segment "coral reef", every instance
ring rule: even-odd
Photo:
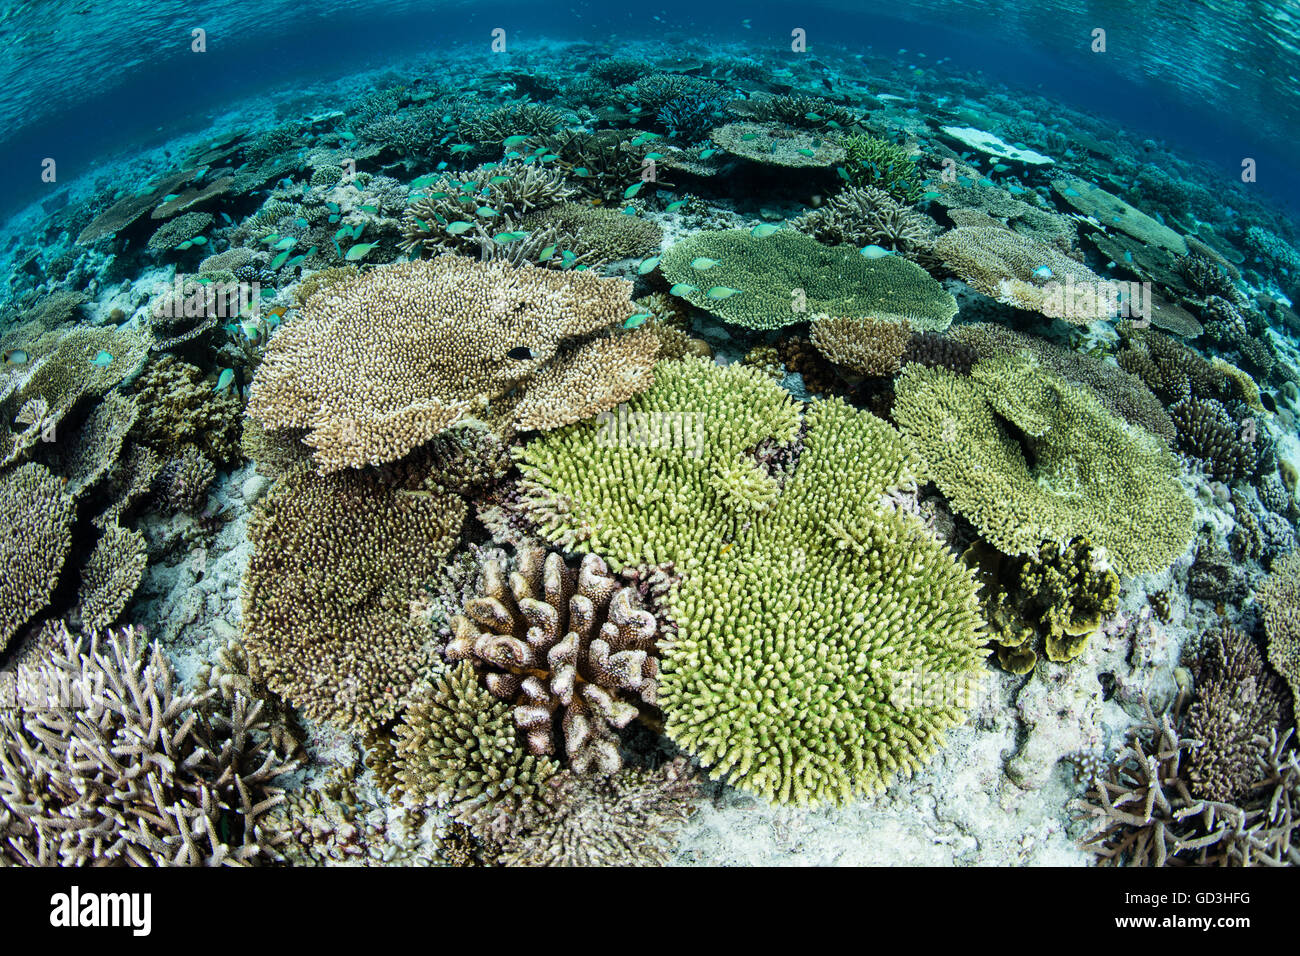
[[[93,549],[82,573],[78,602],[83,630],[102,631],[111,626],[122,612],[142,579],[148,562],[146,540],[140,532],[122,528],[115,524],[106,528]]]
[[[904,352],[911,344],[912,334],[908,323],[868,319],[851,319],[816,316],[811,325],[811,340],[814,346],[831,361],[862,376],[891,376],[899,370]]]
[[[1300,717],[1300,552],[1291,552],[1274,563],[1272,572],[1256,593],[1268,638],[1267,650],[1268,660],[1290,686],[1297,716]]]
[[[893,199],[886,191],[869,186],[850,186],[831,197],[821,206],[791,221],[791,227],[829,245],[848,244],[856,246],[877,245],[911,258],[930,251],[939,230],[933,220]]]
[[[881,189],[900,202],[910,205],[920,200],[924,188],[920,171],[908,148],[867,134],[845,136],[840,142],[845,154],[847,173],[853,184],[871,186]]]
[[[0,543],[0,565],[6,570],[0,581],[0,652],[22,625],[45,607],[53,594],[72,542],[72,528],[75,517],[75,501],[63,492],[59,479],[38,463],[29,463],[0,474],[0,525],[4,530]]]

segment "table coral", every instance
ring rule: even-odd
[[[905,367],[896,384],[895,416],[923,464],[924,473],[939,486],[956,510],[971,521],[988,541],[1009,555],[1034,553],[1044,540],[1062,541],[1082,535],[1103,548],[1117,571],[1129,575],[1163,569],[1182,553],[1192,538],[1193,504],[1176,479],[1178,465],[1164,443],[1150,435],[1127,428],[1086,391],[1069,385],[1026,355],[982,360],[967,379],[940,368]]]
[[[286,473],[258,506],[247,531],[254,547],[241,587],[244,642],[267,685],[299,707],[308,716],[361,730],[376,726],[394,715],[431,655],[427,620],[412,614],[410,602],[422,586],[436,577],[442,561],[456,544],[467,506],[456,495],[424,489],[418,467],[412,464],[385,481],[373,472],[351,472],[321,477],[304,468]]]
[[[144,575],[148,562],[147,548],[144,536],[140,532],[114,525],[107,527],[96,544],[82,573],[78,601],[83,628],[90,631],[105,630],[114,623],[127,605]]]
[[[306,301],[296,321],[285,326],[272,340],[254,381],[246,411],[269,430],[305,428],[318,465],[324,472],[395,460],[467,417],[482,416],[488,405],[515,391],[515,400],[527,402],[533,384],[550,363],[566,364],[584,361],[583,348],[561,348],[626,320],[634,311],[628,282],[581,272],[562,273],[449,256],[380,268],[335,284]],[[552,423],[568,422],[614,405],[626,395],[624,383],[631,367],[600,365],[601,378],[590,377],[573,394],[576,405],[565,411],[550,403],[545,418]],[[614,349],[609,354],[617,364],[643,353]],[[595,395],[594,382],[607,382],[611,389],[602,396]]]
[[[701,231],[675,243],[663,255],[659,266],[668,281],[683,286],[677,292],[690,303],[727,321],[753,329],[774,329],[804,321],[818,313],[857,318],[906,319],[914,329],[942,331],[957,313],[956,301],[923,268],[894,255],[869,260],[848,248],[824,246],[811,237],[787,228],[760,239],[744,229]]]

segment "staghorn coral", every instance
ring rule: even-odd
[[[682,823],[689,817],[699,784],[684,760],[679,758],[653,771],[628,770],[609,777],[587,778],[562,772],[549,779],[541,791],[541,808],[534,811],[523,834],[507,845],[499,863],[509,866],[666,866]]]
[[[164,454],[176,454],[183,445],[193,445],[207,457],[224,466],[234,466],[244,458],[241,449],[242,404],[238,397],[228,392],[218,393],[207,383],[201,370],[170,355],[164,355],[148,365],[134,383],[132,393],[136,396],[141,412],[136,434],[139,439]]]
[[[956,511],[971,521],[985,539],[1007,555],[1033,553],[1043,541],[1085,537],[1105,550],[1116,571],[1126,575],[1166,568],[1186,547],[1192,536],[1193,505],[1176,479],[1177,465],[1168,449],[1155,437],[1127,428],[1087,392],[1071,386],[1024,355],[981,360],[967,379],[940,368],[906,367],[897,381],[894,414],[923,465],[924,474],[942,490]]]
[[[878,504],[890,489],[910,484],[914,467],[896,430],[836,400],[814,404],[804,420],[779,386],[755,369],[687,360],[659,365],[654,388],[629,403],[629,419],[659,434],[617,440],[589,425],[570,426],[528,444],[521,458],[523,508],[544,536],[567,547],[606,554],[617,564],[671,564],[682,580],[670,609],[678,630],[665,655],[659,694],[669,736],[735,785],[780,803],[839,801],[881,787],[894,773],[908,773],[936,749],[942,729],[959,719],[984,657],[973,580],[916,521]],[[669,425],[698,416],[696,441],[669,440]],[[750,480],[740,494],[727,479],[742,468]]]
[[[218,866],[255,864],[282,860],[278,849],[287,836],[268,825],[266,813],[284,799],[272,780],[295,767],[267,747],[261,703],[238,696],[226,703],[213,695],[179,691],[172,670],[157,643],[147,649],[141,634],[129,628],[93,641],[84,654],[72,637],[40,661],[29,677],[35,689],[61,703],[52,707],[39,702],[26,709],[0,711],[0,797],[0,836],[0,858],[24,865]]]
[[[807,132],[780,125],[742,122],[723,125],[711,131],[710,137],[720,147],[730,154],[757,164],[785,168],[829,167],[844,161],[845,153],[838,145]]]
[[[396,459],[514,390],[516,400],[528,401],[531,386],[550,361],[561,365],[586,361],[581,348],[561,348],[627,319],[636,308],[628,297],[631,283],[580,272],[561,273],[446,257],[376,269],[310,298],[297,319],[273,338],[253,384],[246,411],[268,429],[305,428],[318,466],[327,471]],[[573,421],[599,404],[610,408],[626,394],[620,374],[603,371],[601,380],[615,389],[600,402],[590,379],[574,396],[576,407],[561,411],[548,400],[547,421]],[[628,358],[628,349],[613,348],[608,354],[617,359]],[[512,357],[523,346],[530,357]]]
[[[1300,766],[1286,738],[1273,733],[1265,757],[1254,765],[1253,797],[1241,805],[1195,797],[1184,774],[1184,755],[1199,743],[1182,737],[1176,727],[1182,701],[1157,719],[1146,699],[1141,700],[1145,717],[1120,755],[1101,774],[1093,776],[1086,798],[1072,805],[1082,818],[1093,818],[1094,828],[1082,845],[1097,854],[1099,865],[1154,866],[1198,865],[1203,866],[1300,865],[1300,852],[1292,836],[1300,826]]]
[[[1095,293],[1102,279],[1085,266],[1050,244],[1001,228],[960,226],[939,237],[934,244],[934,252],[953,272],[979,292],[1007,305],[1082,325],[1115,314]],[[1089,294],[1069,302],[1064,301],[1066,283]],[[1050,271],[1045,277],[1040,271],[1044,266]]]
[[[822,131],[830,129],[851,127],[860,123],[861,119],[857,113],[819,97],[804,95],[778,95],[763,98],[752,102],[751,114],[758,122],[775,123]]]
[[[714,81],[687,75],[663,73],[653,73],[641,76],[624,88],[628,96],[642,107],[646,113],[657,114],[669,101],[685,97],[712,99],[724,95],[724,88]]]
[[[244,643],[266,684],[311,717],[358,729],[375,727],[392,716],[433,655],[427,619],[412,613],[411,602],[455,546],[467,509],[454,494],[422,488],[423,473],[411,462],[386,480],[370,470],[321,477],[304,468],[286,473],[259,503],[247,530],[254,549],[240,587]]]
[[[1216,480],[1230,483],[1256,474],[1258,467],[1258,451],[1252,434],[1249,441],[1223,405],[1214,400],[1188,397],[1170,406],[1169,413],[1177,432],[1177,448],[1194,459],[1200,470]]]
[[[1246,799],[1257,780],[1257,766],[1268,756],[1268,736],[1280,728],[1290,709],[1286,686],[1267,669],[1262,655],[1250,637],[1229,626],[1220,626],[1207,633],[1202,640],[1202,651],[1195,668],[1196,698],[1187,711],[1185,732],[1201,743],[1185,757],[1186,776],[1192,795],[1215,801],[1236,803]]]
[[[126,607],[144,575],[148,561],[146,541],[142,533],[113,524],[107,527],[95,545],[81,574],[81,582],[78,599],[83,631],[101,631],[111,626]]]
[[[530,754],[518,738],[510,707],[482,688],[472,664],[463,662],[443,673],[407,709],[396,729],[392,771],[395,792],[447,809],[453,819],[470,827],[479,838],[504,838],[514,833],[529,810],[539,805],[543,786],[559,769],[555,761]]]
[[[1202,298],[1219,297],[1239,309],[1246,304],[1245,298],[1238,289],[1232,277],[1224,267],[1214,259],[1200,255],[1187,255],[1174,258],[1174,268],[1194,291]]]
[[[940,331],[947,327],[958,310],[954,299],[919,266],[893,255],[869,260],[847,249],[825,246],[795,230],[783,230],[758,239],[746,229],[698,232],[673,244],[663,255],[659,267],[669,282],[688,286],[679,292],[687,301],[729,322],[755,329],[773,329],[799,322],[820,313],[850,318],[906,319],[914,329]],[[717,262],[710,267],[702,259]]]
[[[1121,368],[1141,378],[1156,395],[1171,403],[1190,397],[1218,399],[1225,396],[1230,378],[1223,369],[1215,367],[1192,348],[1160,332],[1121,325],[1119,329],[1126,346],[1115,356]]]
[[[622,767],[616,732],[638,716],[639,704],[654,705],[657,701],[656,618],[640,608],[636,590],[612,576],[602,558],[587,554],[577,569],[568,565],[559,552],[523,547],[512,571],[493,561],[484,566],[482,593],[469,601],[451,622],[452,638],[444,651],[448,661],[472,660],[485,671],[486,686],[495,697],[513,703],[512,714],[533,755],[557,754],[557,739],[561,740],[568,767],[575,773],[613,773]]]
[[[650,61],[638,57],[624,56],[610,56],[595,59],[587,69],[589,75],[602,81],[609,86],[617,86],[633,82],[652,73],[654,68]]]
[[[527,165],[520,161],[506,161],[478,167],[462,175],[444,174],[413,195],[402,220],[403,237],[398,248],[426,256],[451,251],[487,260],[508,254],[517,243],[502,244],[495,241],[493,236],[520,230],[526,214],[559,204],[573,196],[576,190],[567,183],[559,170],[535,164]],[[568,237],[553,231],[550,235],[561,248]],[[456,223],[468,223],[471,228],[464,228]],[[541,240],[542,234],[538,233],[531,238]]]
[[[811,340],[814,346],[831,361],[862,376],[891,376],[899,370],[903,354],[913,335],[907,322],[893,322],[886,320],[856,319],[816,316],[811,324]]]
[[[1300,552],[1293,551],[1274,562],[1271,573],[1255,594],[1268,637],[1267,648],[1268,660],[1290,686],[1296,716],[1300,719]]]
[[[719,120],[725,118],[727,106],[731,98],[722,92],[699,94],[695,93],[675,97],[664,104],[657,113],[656,120],[672,137],[689,144],[698,143],[706,139]]]
[[[890,249],[910,258],[931,249],[939,229],[930,218],[896,201],[886,191],[870,186],[850,186],[842,190],[819,207],[791,221],[791,227],[829,245],[848,244],[856,246],[875,245]]]
[[[72,545],[72,529],[75,518],[75,501],[63,492],[60,481],[40,464],[32,462],[0,474],[0,567],[5,568],[0,580],[0,652],[4,649],[21,626],[46,606],[54,592],[67,555]]]

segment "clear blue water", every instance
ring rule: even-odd
[[[6,185],[0,215],[49,192],[38,179],[42,158],[56,157],[64,180],[94,171],[106,155],[162,141],[179,130],[201,128],[211,114],[241,100],[421,57],[449,62],[476,48],[486,51],[494,26],[508,30],[511,55],[558,41],[582,40],[603,45],[613,54],[633,43],[661,44],[665,50],[788,52],[792,27],[806,29],[812,56],[819,48],[876,54],[924,66],[946,57],[949,68],[982,72],[991,81],[1037,91],[1112,120],[1125,135],[1163,139],[1232,173],[1247,155],[1259,163],[1259,190],[1300,209],[1300,179],[1291,150],[1300,127],[1300,5],[1252,0],[900,0],[886,4],[807,2],[796,4],[710,3],[459,3],[404,0],[311,3],[147,0],[143,2],[19,3],[0,8],[5,54],[0,64],[0,166]],[[190,30],[207,30],[208,53],[190,52]],[[1106,29],[1107,52],[1091,52],[1091,31]]]

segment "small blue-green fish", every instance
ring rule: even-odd
[[[355,244],[351,246],[344,257],[346,261],[356,261],[364,257],[377,243],[367,243],[365,244]]]
[[[309,248],[305,254],[305,257],[309,258],[315,255],[318,250],[318,246],[314,245]]]
[[[292,249],[298,240],[294,237],[284,237],[277,242],[274,246],[275,249],[279,250]]]
[[[500,213],[491,207],[481,206],[475,210],[476,215],[487,217],[495,217],[500,215]]]
[[[559,160],[560,157],[556,154],[548,153],[539,157],[539,162],[551,162]]]
[[[499,176],[494,176],[489,179],[489,184],[498,184],[511,181],[512,177],[504,175],[497,175]]]
[[[505,159],[520,159],[522,155],[517,150],[511,150],[505,154]]]
[[[474,148],[472,144],[455,144],[451,146],[449,151],[453,154],[464,153],[471,151]]]
[[[890,251],[878,245],[866,245],[859,250],[861,255],[869,259],[875,259],[884,257],[890,255]]]
[[[1017,195],[1026,192],[1023,188],[1013,183],[1006,186],[1008,192],[1013,195]]]
[[[271,245],[280,239],[279,234],[273,233],[266,236],[261,240],[261,244]]]
[[[350,237],[352,234],[352,230],[350,226],[345,226],[338,229],[334,235],[335,241],[344,237]]]
[[[1081,194],[1077,191],[1070,187],[1066,187],[1063,191],[1063,194],[1067,196],[1080,196]]]
[[[669,292],[674,295],[681,296],[685,296],[690,293],[699,291],[698,287],[685,283],[676,283],[670,287]]]
[[[355,139],[355,134],[349,131],[343,131],[341,134],[342,138],[349,141]]]
[[[824,117],[819,114],[815,112],[808,112],[804,114],[806,119],[816,122],[824,119]]]
[[[190,239],[189,242],[193,245],[203,245],[207,243],[207,238],[203,236],[197,236]]]
[[[256,321],[249,321],[240,322],[240,328],[244,336],[248,341],[253,342],[257,340],[261,334],[261,330]]]
[[[705,294],[709,299],[716,300],[723,300],[742,292],[743,290],[722,286],[716,286],[710,288]]]
[[[834,120],[827,120],[826,125],[833,128],[838,129],[842,128],[841,124]]]
[[[104,368],[111,364],[114,360],[114,356],[106,350],[100,350],[89,362],[97,367]]]
[[[530,360],[534,357],[530,348],[526,346],[519,346],[511,349],[507,354],[507,357],[518,361]]]
[[[1032,273],[1033,277],[1041,279],[1052,279],[1053,273],[1050,267],[1046,265],[1042,265],[1034,269]]]
[[[3,363],[4,367],[19,367],[27,364],[29,360],[29,355],[25,350],[19,349],[12,349],[3,351]]]
[[[329,215],[327,221],[331,224],[336,223],[340,220],[340,216],[338,213],[334,213]]]
[[[699,159],[709,159],[719,151],[711,148],[702,150],[699,155]]]
[[[767,223],[756,225],[751,231],[751,235],[757,238],[763,238],[780,231],[781,227],[774,224]]]
[[[327,201],[325,205],[326,205],[329,210],[336,213],[340,212],[340,205],[336,202],[331,201]]]
[[[585,167],[575,167],[572,171],[573,174],[581,178],[588,178],[590,174],[589,170]]]
[[[991,168],[995,172],[999,172],[999,173],[1008,171],[1011,168],[1007,165],[1002,163],[997,163]]]
[[[306,229],[310,227],[310,222],[304,218],[299,218],[295,220],[295,224],[300,228]]]
[[[942,194],[936,191],[928,191],[923,194],[923,198],[930,200],[940,198]]]
[[[1125,254],[1125,261],[1132,264],[1133,260],[1132,252],[1126,249]]]
[[[633,216],[637,216],[637,210],[633,205],[629,205],[622,210],[623,215]]]
[[[500,245],[508,244],[526,238],[529,233],[526,231],[510,231],[496,234],[493,238],[494,242]]]
[[[270,269],[277,270],[286,262],[290,255],[290,251],[288,249],[277,254],[271,261],[269,265]]]
[[[639,266],[637,270],[639,275],[646,275],[653,271],[658,266],[660,259],[658,256],[645,259]]]
[[[987,187],[994,187],[995,185],[992,181],[986,178],[982,178],[979,182],[979,185]]]
[[[503,146],[508,147],[513,147],[526,142],[530,137],[526,135],[513,135],[506,137],[503,141]]]
[[[554,244],[544,247],[539,255],[539,261],[543,262],[548,261],[553,257],[558,247]]]
[[[845,181],[851,182],[851,177],[846,170],[842,167],[837,166],[836,171],[839,177]]]
[[[176,250],[185,250],[190,248],[193,246],[193,242],[190,240],[186,240],[174,246]]]
[[[636,196],[639,192],[643,184],[644,183],[638,182],[628,187],[623,194],[623,198],[630,199]]]
[[[411,187],[415,189],[419,189],[425,186],[430,185],[438,179],[438,176],[431,174],[425,174],[412,181]]]
[[[225,391],[233,384],[235,375],[233,369],[229,368],[221,369],[214,391],[219,392]]]
[[[435,170],[440,172],[448,168],[449,164],[445,161],[441,161],[435,166]]]
[[[654,160],[656,161],[665,158],[663,154],[656,152],[647,152],[643,158],[649,160]]]
[[[673,212],[684,207],[688,202],[690,200],[678,200],[668,204],[665,208],[665,212]]]
[[[696,257],[689,262],[691,267],[698,270],[707,270],[719,264],[720,260],[704,257]]]
[[[741,139],[743,141],[753,141],[758,139],[758,134],[753,132],[742,134]]]
[[[456,221],[447,224],[446,231],[453,235],[459,235],[473,228],[473,224],[466,221]]]
[[[358,207],[360,210],[372,214],[378,214],[378,209],[375,205],[359,205]]]
[[[651,317],[651,313],[638,313],[628,318],[623,324],[623,329],[632,329],[641,326]]]
[[[300,254],[289,259],[286,264],[288,267],[292,268],[298,265],[305,260],[308,256]]]
[[[179,198],[179,194],[168,194],[162,198],[161,203],[165,203],[175,199]]]

